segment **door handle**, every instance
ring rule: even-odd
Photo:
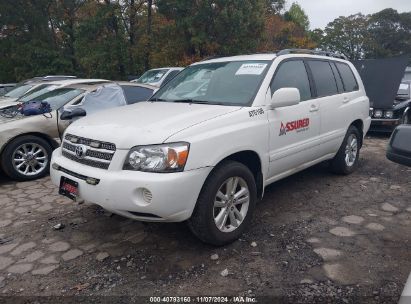
[[[351,100],[347,97],[344,97],[343,99],[343,103],[347,103]]]
[[[315,112],[319,110],[319,106],[318,106],[314,104],[313,103],[310,107],[310,112]]]

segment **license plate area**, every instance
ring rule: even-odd
[[[78,196],[78,182],[72,180],[63,176],[62,176],[60,180],[59,193],[59,194],[67,197],[73,200],[75,202]]]

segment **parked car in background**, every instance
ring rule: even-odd
[[[411,166],[411,125],[401,125],[396,128],[392,134],[390,140],[389,145],[387,151],[387,158],[392,161],[406,166]]]
[[[0,84],[0,97],[7,93],[11,90],[16,86],[16,83],[6,83],[4,84]]]
[[[140,78],[131,81],[133,82],[152,85],[153,86],[160,87],[162,86],[175,77],[179,72],[183,70],[183,68],[181,67],[165,67],[167,68],[152,69],[145,72]]]
[[[400,86],[396,97],[391,107],[381,108],[371,108],[370,113],[372,120],[371,131],[391,132],[399,125],[403,124],[407,124],[411,122],[411,93],[410,89],[411,85],[411,81],[409,82],[402,82]]]
[[[369,114],[369,102],[362,81],[355,67],[342,56],[323,52],[296,50],[285,50],[275,54],[259,54],[212,59],[191,65],[162,87],[146,102],[98,113],[75,122],[66,129],[61,147],[54,151],[50,170],[52,182],[59,187],[59,193],[75,200],[93,202],[110,211],[129,218],[143,221],[174,222],[187,221],[193,233],[203,241],[216,245],[223,245],[238,239],[250,224],[257,199],[262,198],[266,186],[278,180],[323,161],[329,160],[332,171],[339,174],[350,174],[358,168],[360,148],[371,121]]]
[[[76,76],[53,75],[50,75],[41,77],[36,77],[29,79],[25,80],[19,83],[11,90],[7,92],[7,93],[0,97],[0,104],[2,104],[15,101],[35,88],[40,85],[44,84],[45,82],[58,81],[70,79],[76,79]]]
[[[108,82],[108,80],[98,79],[73,79],[69,79],[48,81],[36,81],[29,84],[32,86],[29,91],[25,93],[25,94],[18,98],[8,98],[0,99],[0,110],[5,108],[12,107],[19,103],[29,101],[35,99],[36,97],[55,89],[74,84],[85,83],[101,83]]]
[[[61,135],[71,122],[83,116],[107,109],[134,103],[148,99],[152,94],[155,88],[147,85],[134,84],[127,82],[114,83],[110,82],[97,82],[93,80],[85,83],[81,83],[66,85],[50,90],[34,97],[31,101],[45,102],[51,106],[51,112],[37,115],[26,116],[18,112],[16,104],[13,112],[9,107],[7,112],[0,112],[0,164],[4,172],[12,179],[25,181],[40,178],[48,173],[52,150],[59,145]]]
[[[409,122],[410,117],[409,109],[410,101],[410,89],[409,85],[411,81],[405,81],[401,82],[408,62],[408,58],[404,56],[391,58],[358,60],[354,62],[362,78],[368,96],[370,100],[370,115],[372,119],[370,131],[381,132],[392,132],[396,126]]]

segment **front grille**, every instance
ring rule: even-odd
[[[110,164],[114,154],[116,150],[116,146],[111,143],[103,142],[81,137],[79,137],[69,134],[67,134],[64,139],[62,146],[62,155],[69,159],[85,165],[98,168],[107,170]],[[80,155],[76,154],[76,149],[82,146],[82,154]]]

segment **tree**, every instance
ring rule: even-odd
[[[369,33],[372,44],[368,50],[366,55],[369,57],[391,57],[406,54],[411,57],[411,13],[403,13],[399,14],[395,9],[385,9],[369,17]]]
[[[298,3],[294,2],[291,6],[289,10],[286,12],[284,16],[286,21],[290,21],[293,22],[302,28],[306,31],[308,31],[310,26],[309,19],[305,12]]]
[[[370,41],[368,31],[368,26],[369,24],[367,16],[361,14],[357,14],[346,17],[340,17],[329,23],[324,30],[324,36],[322,40],[322,47],[330,51],[343,53],[344,54],[353,60],[363,58],[369,47]]]

